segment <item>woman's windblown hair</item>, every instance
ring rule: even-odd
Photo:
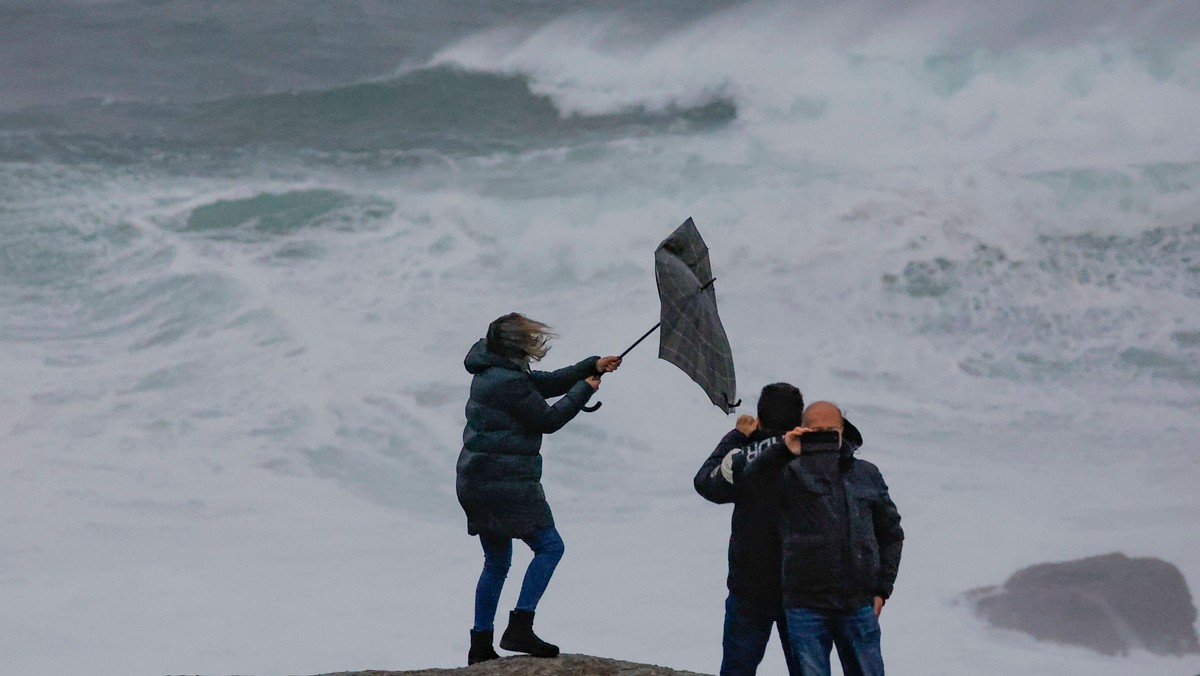
[[[496,319],[489,326],[486,338],[488,348],[491,352],[513,360],[528,368],[530,361],[538,361],[544,357],[550,349],[549,341],[557,336],[548,326],[540,322],[530,319],[519,313],[510,313]]]

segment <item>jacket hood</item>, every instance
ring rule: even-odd
[[[497,367],[515,370],[521,370],[519,365],[511,360],[496,354],[488,350],[486,339],[480,339],[469,350],[464,360],[464,366],[468,372],[474,375],[485,371],[489,368]]]
[[[855,460],[854,456],[863,443],[863,439],[861,433],[853,423],[843,417],[843,442],[842,447],[839,452],[839,467],[844,470],[852,466]]]
[[[848,445],[855,451],[863,445],[863,437],[857,427],[847,419],[843,418],[843,442]]]
[[[511,360],[496,354],[488,349],[486,339],[479,339],[470,349],[464,359],[464,366],[468,372],[474,375],[485,371],[490,368],[497,367],[518,370],[518,366]]]

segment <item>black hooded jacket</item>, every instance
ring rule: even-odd
[[[541,484],[542,462],[540,451],[542,434],[555,432],[577,415],[595,391],[584,379],[595,374],[596,356],[590,357],[571,366],[551,372],[528,370],[512,360],[489,351],[485,340],[480,339],[470,350],[464,361],[465,369],[474,375],[467,405],[462,449],[457,464],[456,493],[467,517],[469,533],[519,538],[555,524]],[[563,396],[551,406],[545,398]]]
[[[736,480],[749,459],[754,457],[762,450],[778,442],[781,438],[757,429],[748,437],[735,429],[726,434],[698,471],[694,479],[694,487],[703,498],[718,504],[734,503],[728,547],[728,589],[734,594],[775,606],[780,605],[780,574],[781,549],[778,534],[779,515],[776,500],[764,491],[754,492],[744,489]],[[721,473],[721,465],[726,455],[732,452],[733,484]]]
[[[778,536],[782,542],[782,601],[785,608],[800,607],[846,614],[870,604],[875,596],[889,598],[897,575],[904,537],[900,517],[877,466],[853,456],[853,450],[845,440],[841,452],[815,453],[794,457],[781,441],[762,451],[741,474],[747,489],[761,495],[776,495],[780,518]]]
[[[694,487],[703,498],[718,504],[734,503],[728,549],[728,567],[727,586],[731,593],[771,605],[781,605],[781,572],[783,553],[780,537],[780,491],[782,487],[782,473],[777,473],[775,482],[760,482],[752,487],[743,479],[744,468],[762,452],[782,441],[782,436],[758,428],[748,437],[735,429],[727,433],[700,468],[694,479]],[[862,444],[862,436],[854,425],[846,421],[844,437],[853,450]],[[721,464],[731,451],[732,484],[722,473]]]

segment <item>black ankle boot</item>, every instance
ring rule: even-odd
[[[500,658],[493,648],[493,630],[481,631],[476,631],[472,630],[470,633],[471,643],[468,655],[468,665],[473,665],[477,663]]]
[[[512,610],[510,614],[509,623],[500,640],[500,648],[510,651],[524,653],[537,657],[557,657],[559,653],[559,647],[541,640],[533,631],[534,611]]]

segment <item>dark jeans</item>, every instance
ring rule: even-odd
[[[484,553],[484,566],[476,588],[474,631],[492,631],[502,589],[511,565],[512,551],[512,542],[510,538],[479,535]],[[557,530],[552,526],[529,536],[521,538],[534,552],[534,556],[527,568],[516,607],[517,610],[534,611],[547,586],[554,571],[565,550],[563,542]]]
[[[832,614],[805,608],[789,608],[785,610],[790,648],[803,676],[830,676],[830,653],[832,645],[836,645],[844,676],[884,676],[884,670],[880,640],[880,628],[872,607],[868,605],[849,615]]]
[[[777,604],[768,604],[731,593],[727,597],[722,647],[723,653],[720,676],[754,676],[762,659],[769,640],[772,627],[776,627],[783,647],[789,674],[795,676],[801,673],[796,668],[788,647],[788,640],[784,616],[781,606]]]

